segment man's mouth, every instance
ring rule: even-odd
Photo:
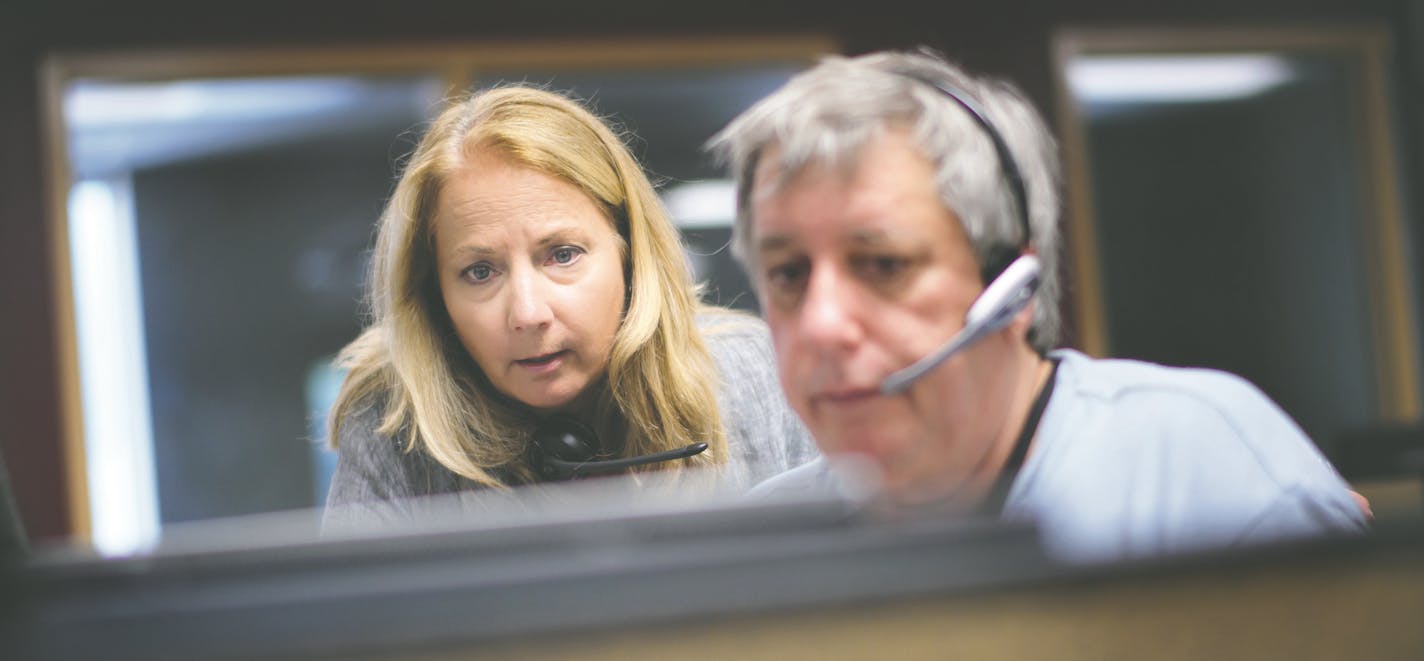
[[[838,388],[824,391],[816,395],[815,399],[830,403],[839,404],[855,403],[868,400],[881,394],[877,388]]]

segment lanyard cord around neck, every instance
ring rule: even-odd
[[[983,507],[983,511],[987,514],[997,516],[1002,513],[1010,489],[1025,461],[1028,450],[1056,384],[1056,376],[1060,362],[1060,358],[1050,358],[1052,366],[1046,382],[1040,390],[1032,404],[1020,433]]]

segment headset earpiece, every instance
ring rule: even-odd
[[[534,470],[545,480],[560,480],[575,479],[589,475],[616,471],[636,466],[691,457],[708,449],[707,443],[699,443],[668,451],[620,459],[598,460],[596,448],[600,447],[596,434],[591,428],[571,416],[555,415],[541,420],[531,436],[530,457]]]
[[[1000,244],[993,246],[982,259],[981,270],[981,278],[986,288],[996,279],[1017,259],[1024,253],[1020,246]]]
[[[600,443],[594,430],[570,415],[553,415],[540,420],[531,436],[531,457],[533,466],[542,478],[548,480],[569,479],[578,476],[583,466],[595,461]]]

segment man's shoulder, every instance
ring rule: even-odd
[[[1072,388],[1078,395],[1112,401],[1147,400],[1164,400],[1230,410],[1245,405],[1273,404],[1255,385],[1240,376],[1221,370],[1206,368],[1168,366],[1139,360],[1115,358],[1092,358],[1076,351],[1060,350],[1050,354],[1062,361],[1059,386]]]
[[[1175,442],[1181,437],[1190,437],[1200,450],[1214,444],[1221,450],[1271,454],[1302,449],[1302,442],[1313,449],[1313,445],[1294,421],[1280,406],[1247,379],[1218,369],[1175,367],[1128,359],[1094,359],[1075,352],[1055,352],[1063,359],[1058,386],[1078,415],[1070,424],[1103,427],[1117,431],[1109,437],[1129,436],[1138,442]]]
[[[1268,532],[1264,537],[1284,537],[1352,528],[1356,525],[1345,484],[1302,430],[1264,394],[1242,378],[1216,370],[1174,368],[1137,361],[1092,359],[1075,352],[1063,354],[1059,385],[1067,395],[1044,418],[1053,440],[1037,458],[1024,505],[1049,518],[1050,533],[1065,545],[1114,554],[1188,548],[1194,545],[1227,545]]]
[[[1058,385],[1066,390],[1064,416],[1057,422],[1076,438],[1125,445],[1112,455],[1146,457],[1159,452],[1170,454],[1176,463],[1194,458],[1218,467],[1234,461],[1257,465],[1283,486],[1294,481],[1299,459],[1314,464],[1323,460],[1312,442],[1283,409],[1247,380],[1221,370],[1170,367],[1134,360],[1088,358],[1080,354],[1064,352],[1063,374]]]

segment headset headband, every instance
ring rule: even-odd
[[[996,152],[1003,177],[1008,184],[1016,206],[1016,216],[1023,231],[1023,238],[1021,248],[1031,247],[1031,227],[1029,223],[1026,190],[1020,171],[1008,148],[1006,141],[971,96],[950,84],[929,78],[919,73],[897,72],[902,76],[930,86],[962,107],[968,114],[982,129],[989,138]]]

